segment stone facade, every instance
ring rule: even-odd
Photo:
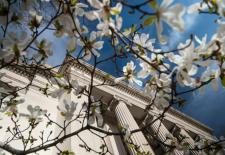
[[[108,111],[103,114],[104,122],[104,126],[98,126],[96,121],[92,123],[97,128],[107,130],[107,131],[118,132],[118,124],[123,125],[129,124],[129,130],[134,130],[143,127],[147,123],[159,115],[160,111],[156,108],[151,109],[147,112],[143,110],[150,101],[150,98],[146,96],[140,91],[129,86],[125,83],[120,83],[115,86],[108,86],[113,84],[113,77],[109,76],[101,70],[96,69],[93,81],[95,85],[100,84],[104,81],[108,85],[104,85],[94,88],[92,95],[97,98],[101,98],[103,102],[109,106]],[[187,142],[190,148],[194,147],[196,137],[200,137],[214,142],[216,139],[212,134],[212,129],[184,114],[172,108],[165,115],[164,119],[155,121],[151,126],[145,129],[145,130],[156,134],[159,140],[165,141],[168,134],[176,136],[174,133],[178,130],[184,135],[188,137]],[[81,106],[88,98],[84,96],[78,98],[73,93],[69,94],[64,94],[58,98],[47,97],[41,93],[34,85],[26,92],[20,92],[20,95],[25,98],[25,103],[20,105],[19,104],[19,109],[27,113],[27,104],[38,105],[43,109],[47,109],[51,114],[51,118],[56,121],[59,125],[63,125],[64,119],[57,110],[57,106],[61,106],[63,102],[69,102],[74,101],[79,103],[75,113],[78,113]],[[99,147],[103,144],[101,138],[85,130],[78,134],[57,145],[57,147],[63,150],[72,150],[76,155],[97,154],[93,152],[89,152],[79,145],[84,142],[97,151],[101,151]],[[58,72],[66,74],[72,79],[76,79],[80,85],[89,85],[90,81],[90,74],[89,70],[93,67],[85,63],[80,64],[73,60],[72,63],[68,63],[60,68]],[[131,137],[133,143],[138,145],[142,151],[148,151],[152,154],[162,154],[167,148],[156,142],[152,141],[151,137],[146,136],[145,132],[135,132]],[[29,77],[23,69],[13,68],[3,69],[0,71],[7,74],[1,78],[1,82],[6,82],[15,87],[24,87],[28,82]],[[134,155],[136,154],[135,150],[127,148],[122,141],[120,136],[110,135],[105,140],[109,150],[112,154],[119,155],[130,154]],[[60,130],[58,126],[51,127],[39,126],[33,131],[35,136],[40,136],[40,131],[44,131],[46,137],[52,130],[53,134],[51,136],[57,135]],[[44,87],[48,81],[43,77],[47,75],[43,73],[39,73],[34,79],[33,84]],[[82,124],[78,122],[72,122],[65,132],[68,134],[80,128]],[[0,141],[4,142],[10,135],[5,128],[0,129]],[[54,147],[46,151],[40,151],[39,154],[44,155],[56,154],[57,149]],[[13,125],[7,116],[2,116],[1,124]],[[22,149],[22,144],[16,141],[9,144]],[[28,121],[24,118],[21,118],[21,124],[26,125]],[[184,154],[180,151],[175,149],[174,153],[178,155]],[[197,151],[191,151],[191,154],[198,155]],[[53,85],[50,90],[57,89]],[[98,132],[93,130],[93,132],[99,133]]]

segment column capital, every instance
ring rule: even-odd
[[[125,103],[126,105],[131,106],[132,106],[131,102],[130,104],[128,100],[120,96],[116,95],[114,95],[113,98],[119,102],[120,102],[120,101]]]
[[[113,111],[115,111],[116,106],[121,102],[122,102],[128,106],[132,106],[133,105],[129,103],[128,100],[121,97],[117,95],[114,95],[112,99],[109,104],[108,110]]]

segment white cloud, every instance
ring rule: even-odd
[[[176,45],[182,40],[183,40],[186,35],[184,34],[190,34],[190,32],[193,28],[197,22],[198,14],[185,14],[184,18],[185,24],[185,31],[180,33],[181,32],[174,31],[176,30],[171,30],[168,35],[169,41],[167,45],[160,47],[164,50],[168,50],[174,48],[175,48]],[[189,38],[189,35],[188,36]]]

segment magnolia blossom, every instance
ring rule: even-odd
[[[57,18],[56,19],[54,23],[56,30],[54,34],[57,37],[62,37],[64,35],[72,37],[76,36],[76,39],[80,38],[80,34],[84,34],[88,32],[88,28],[85,25],[81,24],[77,16],[82,16],[84,13],[83,7],[86,7],[82,5],[81,4],[78,10],[79,11],[75,11],[74,20],[72,18],[70,14],[66,13],[63,14]],[[79,5],[77,6],[78,7]]]
[[[21,112],[20,116],[23,116],[28,118],[30,123],[35,124],[35,123],[39,123],[42,119],[42,118],[41,116],[46,114],[47,112],[47,110],[43,110],[39,107],[41,106],[36,106],[28,105],[27,107],[27,111],[28,110],[30,114],[22,114]]]
[[[191,14],[194,13],[198,13],[199,11],[203,11],[207,9],[209,7],[207,6],[211,4],[207,4],[203,1],[204,2],[198,2],[193,4],[188,7],[187,12],[187,13]]]
[[[172,6],[169,6],[172,4],[173,0],[163,0],[160,6],[156,8],[156,15],[157,19],[156,23],[157,31],[158,38],[161,44],[166,44],[167,42],[167,38],[161,34],[163,31],[162,21],[164,21],[171,26],[174,30],[179,31],[184,31],[184,22],[182,18],[185,12],[185,7],[181,4],[176,4]]]
[[[153,43],[155,43],[155,39],[149,39],[149,34],[141,33],[140,35],[136,34],[135,35],[133,38],[133,42],[135,43],[133,49],[139,52],[139,54],[143,57],[147,57],[147,54],[145,50],[148,49],[146,50],[154,51],[154,48]]]
[[[110,35],[111,33],[111,32],[110,28],[117,29],[121,29],[122,25],[122,18],[118,16],[120,13],[122,9],[122,5],[121,3],[117,3],[115,7],[110,7],[110,1],[108,0],[104,0],[101,2],[97,0],[88,0],[89,4],[94,8],[97,10],[86,12],[86,16],[89,20],[93,20],[98,19],[99,21],[97,28],[101,31],[101,35]],[[115,20],[111,17],[114,16],[116,17]]]
[[[116,31],[121,29],[122,25],[122,21],[123,21],[122,17],[116,16],[115,20],[114,20],[111,18],[108,20],[103,21],[98,23],[97,26],[96,26],[98,30],[100,30],[99,32],[101,36],[107,35],[105,36],[107,36],[112,34],[111,29],[112,28]]]
[[[71,37],[69,40],[68,45],[67,47],[68,51],[72,52],[77,49],[76,48],[77,41],[75,37]]]
[[[84,54],[83,58],[87,61],[91,59],[92,54],[98,57],[100,56],[100,53],[97,51],[103,48],[104,41],[96,41],[97,37],[97,33],[93,31],[92,31],[90,35],[90,38],[89,39],[84,41],[85,40],[80,39],[78,40],[78,44],[83,47],[85,48]]]
[[[5,112],[5,114],[9,116],[16,115],[17,115],[18,111],[18,105],[24,103],[25,100],[23,99],[10,99],[10,100],[3,103],[5,104],[1,107],[0,112]]]
[[[157,108],[159,110],[163,110],[169,106],[169,101],[170,103],[171,96],[168,92],[172,91],[168,88],[157,92],[157,86],[152,85],[148,84],[145,87],[145,91],[144,91],[146,95],[150,96],[153,100],[154,98],[154,104]]]
[[[195,144],[195,145],[199,150],[200,148],[199,153],[202,155],[207,155],[204,150],[205,149],[201,150],[201,149],[207,146],[208,142],[207,141],[204,137],[200,136],[199,135],[199,139]]]
[[[218,12],[221,17],[225,17],[225,9],[224,11],[225,7],[225,0],[216,0],[216,3],[218,8]]]
[[[210,46],[209,50],[213,51],[219,49],[220,49],[219,51],[224,57],[225,53],[225,22],[220,20],[217,20],[217,22],[219,25],[219,27],[216,33],[212,36],[210,44]],[[219,42],[220,46],[221,47],[218,47],[217,42]]]
[[[142,82],[141,81],[136,79],[135,70],[136,66],[135,66],[133,61],[131,61],[127,63],[127,65],[123,67],[123,70],[124,76],[119,78],[116,78],[114,82],[117,83],[123,80],[128,80],[129,84],[133,85],[134,82],[141,86],[142,84]]]
[[[140,65],[142,69],[140,69],[142,70],[138,72],[138,77],[141,78],[145,78],[150,75],[156,74],[157,72],[152,66],[145,62],[141,62]]]
[[[76,110],[77,105],[78,104],[72,101],[71,103],[67,103],[67,102],[65,99],[63,102],[63,107],[59,106],[57,106],[57,108],[60,112],[60,114],[64,117],[66,118],[64,119],[68,121],[72,119]]]
[[[66,86],[66,80],[62,78],[54,77],[55,78],[51,78],[50,81],[53,85],[58,85],[59,88],[54,90],[50,93],[49,92],[50,96],[52,96],[54,98],[60,97],[59,98],[65,93],[66,93],[70,92],[66,89],[63,88]]]
[[[211,82],[212,88],[216,91],[218,90],[218,86],[217,79],[220,75],[220,70],[218,69],[213,69],[212,64],[210,67],[209,65],[206,69],[202,74],[200,78],[201,83],[202,82],[206,82],[210,80],[211,79],[212,79]]]
[[[30,27],[30,29],[34,30],[32,29],[37,28],[40,26],[40,25],[43,19],[43,16],[39,15],[38,13],[34,11],[30,11],[29,13],[31,17],[31,18],[28,24]]]
[[[85,13],[84,9],[88,7],[88,5],[81,3],[76,3],[75,6],[71,7],[75,10],[74,12],[74,16],[84,16],[85,14]]]
[[[204,51],[206,49],[207,45],[207,34],[205,34],[200,41],[200,37],[199,39],[197,36],[195,36],[195,40],[199,45],[200,46],[195,49],[198,50],[198,53],[200,49],[200,51]]]
[[[171,53],[170,53],[167,55],[170,61],[173,63],[177,64],[177,67],[174,69],[177,69],[176,77],[179,84],[183,84],[187,86],[194,86],[195,82],[194,78],[190,77],[197,73],[198,67],[192,63],[196,60],[198,60],[199,56],[195,51],[195,47],[193,42],[190,43],[190,40],[187,40],[185,44],[180,43],[177,49],[182,49],[179,51],[179,55]],[[185,46],[186,48],[183,49],[181,48]],[[189,44],[190,44],[188,47],[187,47],[186,46]]]
[[[142,46],[140,47],[147,48],[148,50],[152,50],[154,49],[153,44],[154,42],[155,44],[155,39],[149,39],[149,34],[141,33],[140,35],[136,34],[135,35],[133,39],[133,42],[138,46]],[[135,46],[136,50],[138,47]]]
[[[146,61],[142,61],[141,60],[140,65],[142,68],[138,73],[138,77],[141,78],[145,78],[149,76],[150,75],[156,75],[158,72],[158,70],[162,72],[167,71],[167,69],[171,66],[168,64],[163,62],[164,57],[162,55],[158,54],[156,54],[152,53],[150,58],[145,58]],[[147,63],[148,62],[150,63]]]
[[[101,106],[101,103],[99,101],[95,101],[94,97],[92,96],[91,95],[91,100],[92,102],[90,106],[90,109],[89,118],[87,122],[88,124],[92,124],[96,121],[98,126],[102,126],[103,124],[103,120],[104,122],[103,118],[100,106]],[[88,108],[87,110],[88,106],[86,102],[83,109],[83,110],[87,112]]]
[[[159,110],[163,110],[165,108],[169,106],[169,103],[171,99],[171,74],[169,75],[162,73],[161,72],[160,76],[156,74],[152,76],[151,80],[145,85],[144,92],[145,94],[154,100],[154,104]]]
[[[98,0],[88,0],[89,3],[93,8],[98,9],[93,11],[87,12],[86,11],[86,16],[89,20],[93,20],[97,19],[101,20],[101,19],[105,20],[109,20],[110,16],[112,15],[116,15],[120,14],[120,13],[122,9],[122,5],[121,3],[117,3],[115,7],[110,7],[110,0],[104,0],[101,2]]]
[[[52,55],[53,53],[52,48],[51,50],[52,43],[46,40],[47,39],[42,39],[41,41],[35,40],[35,42],[34,42],[38,50],[37,56],[36,54],[35,57],[47,58],[48,57]]]
[[[3,45],[3,48],[0,48],[0,59],[4,59],[6,62],[11,61],[14,57],[15,55],[17,58],[21,55],[25,55],[26,53],[26,52],[22,50],[26,47],[28,40],[27,33],[24,31],[19,32],[21,33],[9,32],[8,31],[6,38],[2,41]]]
[[[60,78],[52,78],[49,80],[53,83],[52,84],[58,85],[59,88],[54,90],[54,91],[49,94],[54,98],[60,97],[59,98],[65,93],[70,93],[71,91],[72,88],[74,90],[74,94],[77,95],[79,95],[84,89],[85,88],[79,85],[77,80],[73,80],[69,81],[70,85],[70,88],[68,85],[68,81],[64,80],[66,79]]]

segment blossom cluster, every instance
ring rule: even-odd
[[[137,5],[131,5],[122,1],[100,0],[89,0],[85,1],[71,0],[32,0],[13,2],[0,0],[0,24],[1,28],[0,41],[0,69],[9,66],[16,66],[22,63],[34,73],[40,68],[44,66],[51,56],[55,54],[52,48],[53,43],[47,38],[41,37],[45,31],[51,31],[55,38],[59,39],[66,40],[66,55],[72,56],[76,55],[76,59],[91,62],[95,62],[95,67],[101,62],[109,60],[117,63],[117,59],[121,59],[127,64],[122,67],[120,76],[115,79],[113,84],[117,85],[124,81],[133,86],[138,85],[144,89],[144,93],[151,98],[152,102],[150,105],[156,106],[158,109],[163,110],[175,103],[183,104],[184,100],[182,100],[180,95],[183,94],[178,88],[183,87],[192,90],[203,89],[206,84],[211,83],[214,90],[218,90],[218,81],[225,87],[225,24],[224,20],[225,14],[225,0],[204,0],[187,7],[180,3],[174,3],[173,0],[162,0],[160,4],[155,0],[151,0],[144,3]],[[202,13],[215,14],[219,18],[214,22],[218,25],[218,29],[212,37],[205,36],[200,38],[194,34],[184,42],[180,42],[175,49],[166,51],[162,47],[168,44],[170,38],[165,34],[165,24],[173,31],[181,32],[185,31],[185,24],[184,15],[191,14]],[[12,117],[25,116],[29,121],[33,125],[42,121],[42,117],[48,112],[37,106],[27,105],[28,114],[21,115],[18,109],[18,105],[24,102],[22,99],[18,99],[18,96],[8,95],[14,91],[1,87],[0,90],[0,97],[1,101],[0,112]],[[46,78],[55,89],[51,91],[48,87],[39,89],[46,95],[55,98],[60,98],[65,94],[74,93],[77,98],[87,90],[85,86],[80,86],[76,80],[72,80],[66,75],[57,74],[50,78]],[[103,126],[102,103],[94,99],[90,94],[90,103],[84,103],[84,110],[88,115],[87,125],[90,125],[97,121],[98,126]],[[63,105],[56,107],[61,115],[67,121],[73,120],[77,107],[77,103],[72,101],[63,101]],[[129,27],[125,28],[124,23],[128,21],[124,15],[127,10],[131,14],[137,12],[141,15],[138,24],[134,23]],[[156,33],[156,39],[151,33],[147,33],[144,29],[155,25]],[[128,126],[124,126],[124,132],[127,140],[130,136],[130,131]],[[40,9],[44,6],[40,4],[45,4],[46,8],[51,7],[50,14],[45,13]],[[104,59],[109,52],[111,57]],[[0,74],[0,78],[4,78],[5,74]],[[172,140],[177,148],[178,146],[174,139]],[[33,75],[28,78],[32,79],[36,76]],[[44,71],[49,71],[45,67]]]

